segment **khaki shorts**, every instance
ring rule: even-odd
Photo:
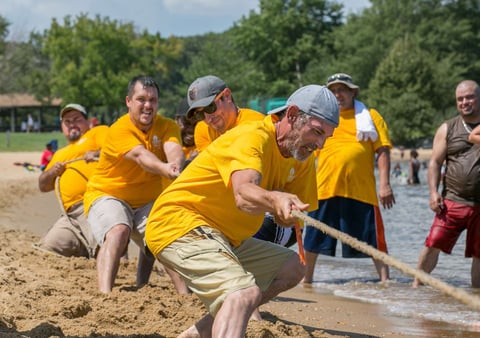
[[[95,238],[98,243],[102,245],[106,235],[115,225],[124,224],[130,228],[130,238],[145,252],[144,237],[147,218],[153,205],[153,201],[137,209],[133,209],[125,201],[109,196],[99,197],[91,206],[87,218]]]
[[[265,291],[277,274],[280,269],[291,256],[296,254],[292,250],[272,243],[252,238],[247,239],[238,248],[233,248],[225,237],[217,230],[207,226],[201,226],[191,231],[169,245],[156,256],[160,262],[178,272],[185,280],[188,286],[200,299],[214,316],[220,308],[226,296],[232,292],[257,285],[261,291]]]
[[[70,208],[67,214],[63,214],[49,230],[36,246],[41,249],[61,255],[69,257],[71,256],[93,258],[96,254],[97,243],[85,218],[83,203],[77,203]]]

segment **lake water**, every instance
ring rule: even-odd
[[[424,286],[414,289],[410,286],[414,278],[404,274],[394,268],[390,269],[391,281],[385,284],[378,283],[378,276],[371,259],[341,259],[341,242],[337,246],[337,257],[319,256],[312,287],[323,293],[327,290],[338,296],[382,305],[392,316],[404,319],[424,319],[437,321],[446,324],[447,330],[452,330],[452,337],[469,337],[480,336],[480,314],[452,297],[448,296],[429,286]],[[405,184],[405,178],[392,179],[392,185],[397,202],[391,210],[382,210],[389,254],[394,258],[415,268],[418,258],[433,219],[434,214],[429,207],[429,195],[425,168],[420,171],[421,184],[417,186],[409,186]],[[465,233],[463,233],[450,256],[441,252],[437,266],[431,275],[447,283],[480,297],[480,290],[470,288],[470,275],[471,259],[464,257],[465,241]],[[412,326],[406,334],[425,337],[434,337],[421,329]],[[404,173],[407,163],[402,163]]]

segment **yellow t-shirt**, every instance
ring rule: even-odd
[[[204,121],[201,121],[196,124],[194,132],[194,138],[196,147],[198,152],[204,151],[206,147],[221,135],[220,133],[213,128],[209,127]],[[240,108],[236,121],[235,126],[251,121],[263,120],[265,117],[265,115],[253,110],[245,108]]]
[[[83,200],[87,182],[93,172],[97,162],[92,162],[88,163],[82,160],[67,164],[65,172],[61,176],[59,180],[59,188],[60,194],[63,204],[64,210],[68,211],[73,205]],[[108,130],[107,126],[101,125],[89,130],[80,137],[77,141],[57,150],[45,170],[50,169],[56,162],[64,162],[83,157],[87,151],[97,151],[102,147]]]
[[[259,186],[267,190],[278,190],[295,194],[313,210],[317,208],[315,177],[314,157],[310,156],[305,162],[299,162],[292,158],[285,158],[281,155],[277,145],[275,128],[270,117],[263,120],[244,124],[231,129],[212,143],[207,149],[202,152],[162,194],[156,201],[149,216],[146,231],[146,240],[150,249],[155,256],[167,245],[200,225],[208,225],[221,231],[228,239],[233,246],[238,246],[244,240],[256,234],[262,223],[265,214],[250,215],[237,208],[230,179],[233,172],[246,169],[254,169],[263,175]]]
[[[134,209],[153,201],[170,181],[166,178],[143,170],[136,162],[127,159],[123,156],[136,146],[142,145],[148,150],[152,152],[162,161],[167,162],[164,146],[165,142],[173,142],[181,144],[180,130],[175,121],[156,114],[153,125],[146,134],[139,130],[131,121],[128,112],[116,121],[110,128],[103,146],[99,162],[92,176],[87,185],[87,190],[84,197],[84,205],[86,214],[92,203],[101,196],[113,196],[126,202]]]
[[[376,110],[370,108],[370,113],[378,134],[378,138],[375,142],[367,141],[359,142],[356,137],[356,126],[354,109],[340,111],[339,125],[335,130],[332,137],[327,139],[322,149],[317,152],[317,180],[318,200],[325,200],[336,196],[349,198],[373,205],[378,205],[374,169],[375,153],[377,149],[383,146],[391,148],[391,144],[386,123]]]

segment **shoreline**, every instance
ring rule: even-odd
[[[95,261],[78,258],[65,258],[37,251],[31,247],[57,218],[61,211],[53,193],[39,193],[37,185],[39,171],[29,171],[12,163],[17,161],[34,163],[40,158],[41,152],[27,153],[0,153],[2,172],[0,183],[3,192],[0,198],[0,281],[0,296],[2,311],[0,317],[0,334],[6,333],[9,337],[62,335],[88,337],[94,335],[113,337],[123,337],[133,335],[154,335],[160,337],[175,337],[206,312],[195,296],[178,296],[169,279],[163,272],[161,265],[157,262],[149,285],[138,290],[134,287],[135,283],[136,257],[121,265],[114,291],[106,296],[97,291]],[[450,337],[454,329],[450,324],[410,318],[398,318],[388,312],[387,306],[362,302],[337,296],[322,290],[298,286],[283,293],[259,308],[264,320],[259,322],[249,322],[248,337],[399,337]],[[475,337],[467,332],[461,337]]]
[[[391,149],[390,154],[392,165],[393,163],[404,162],[408,162],[410,159],[410,150],[415,149],[418,153],[418,158],[421,162],[430,160],[432,149],[414,148],[407,148],[403,149],[403,158],[402,155],[402,150],[399,148],[395,147]]]

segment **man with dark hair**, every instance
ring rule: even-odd
[[[106,293],[111,291],[119,267],[120,257],[126,252],[130,238],[140,247],[139,262],[137,273],[137,287],[147,284],[154,261],[144,250],[143,238],[146,220],[154,200],[172,180],[178,176],[183,165],[184,159],[179,128],[173,120],[157,115],[159,88],[153,78],[138,75],[129,82],[126,100],[128,113],[118,119],[109,129],[96,170],[88,183],[84,199],[85,211],[94,235],[100,246],[97,258],[98,283],[100,291]]]
[[[187,112],[189,108],[188,100],[185,96],[179,103],[177,107],[175,116],[175,120],[180,129],[181,133],[182,141],[182,148],[184,152],[185,158],[185,166],[193,160],[198,154],[195,143],[194,138],[194,132],[197,121],[194,119],[190,119],[186,117]]]

